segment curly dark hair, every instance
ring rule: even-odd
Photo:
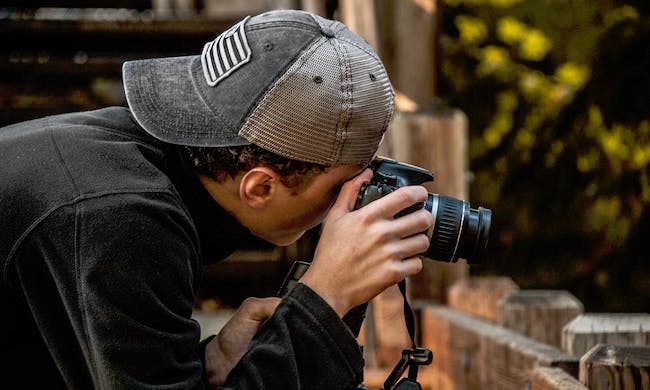
[[[231,147],[184,147],[197,173],[207,176],[221,183],[229,177],[233,178],[239,173],[261,165],[271,168],[279,174],[281,182],[289,188],[295,188],[314,175],[325,171],[327,167],[321,164],[305,162],[289,159],[266,150],[250,143],[250,145]]]

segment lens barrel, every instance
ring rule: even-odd
[[[423,207],[432,213],[435,222],[429,231],[430,245],[424,256],[439,261],[455,262],[460,258],[465,258],[468,264],[477,264],[481,262],[487,246],[491,220],[491,210],[484,208],[472,209],[468,202],[447,196],[429,193],[428,199]]]

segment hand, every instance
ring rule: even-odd
[[[206,347],[205,358],[206,372],[209,383],[214,386],[223,385],[229,373],[242,357],[246,351],[251,340],[258,330],[264,320],[271,316],[280,302],[280,298],[270,297],[272,298],[247,298],[221,330],[218,335],[211,340]]]
[[[353,210],[357,194],[363,182],[371,177],[369,170],[364,173],[344,185],[336,202],[326,218],[311,266],[300,281],[308,285],[330,304],[341,317],[352,308],[368,301],[388,287],[421,270],[422,261],[418,254],[424,253],[429,245],[428,237],[421,233],[426,231],[434,221],[431,213],[423,209],[398,218],[393,218],[397,213],[418,202],[425,202],[429,193],[423,186],[413,186],[403,187],[357,210]]]

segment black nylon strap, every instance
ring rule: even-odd
[[[415,337],[415,321],[414,314],[409,304],[407,299],[406,288],[406,280],[404,279],[398,283],[399,289],[403,297],[403,308],[405,321],[406,325],[411,341],[413,350],[416,348]]]

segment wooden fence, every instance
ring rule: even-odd
[[[418,319],[419,344],[433,351],[434,359],[431,365],[420,369],[418,379],[424,390],[469,389],[538,389],[543,390],[576,389],[650,389],[650,315],[643,313],[584,313],[583,304],[568,292],[561,290],[520,290],[513,281],[504,277],[469,277],[458,281],[448,289],[449,300],[445,305],[426,300],[413,301]],[[381,388],[391,367],[375,367],[367,367],[365,383],[370,388]],[[394,355],[395,364],[402,355]]]

